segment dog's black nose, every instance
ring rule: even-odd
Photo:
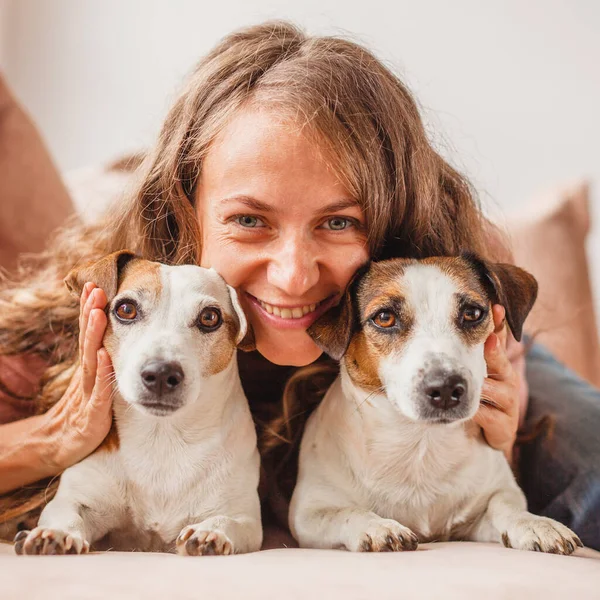
[[[465,394],[467,389],[467,382],[461,375],[455,375],[445,376],[440,374],[425,383],[424,392],[432,406],[439,409],[446,410],[450,409],[458,405]]]
[[[171,362],[153,361],[145,364],[141,372],[141,376],[144,386],[153,393],[159,396],[170,393],[176,389],[184,379],[184,373],[181,365],[177,362]]]

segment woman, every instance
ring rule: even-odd
[[[106,324],[104,292],[88,284],[79,307],[68,295],[61,280],[74,264],[126,246],[146,258],[174,264],[193,263],[214,267],[237,289],[255,333],[257,352],[239,357],[242,379],[257,421],[263,428],[263,448],[272,449],[281,438],[277,427],[290,419],[288,397],[280,401],[284,383],[298,367],[320,361],[311,371],[327,372],[319,351],[304,331],[342,292],[355,270],[370,258],[454,254],[465,248],[498,259],[488,242],[492,229],[482,216],[467,182],[431,148],[413,99],[402,83],[363,47],[335,38],[309,38],[287,23],[270,23],[231,34],[198,65],[168,116],[156,146],[142,168],[139,186],[116,219],[114,214],[97,226],[66,231],[46,256],[1,291],[0,352],[45,361],[37,403],[48,411],[0,428],[5,452],[0,461],[0,481],[4,492],[56,474],[94,450],[110,427],[110,360],[100,344]],[[494,306],[496,331],[486,343],[485,353],[490,375],[483,394],[488,400],[476,417],[489,444],[511,456],[519,419],[519,390],[525,382],[507,359],[503,308]]]

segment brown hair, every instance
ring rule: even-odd
[[[145,258],[172,264],[199,263],[201,252],[199,226],[194,207],[194,192],[209,145],[235,112],[251,104],[276,108],[317,137],[349,191],[354,194],[363,209],[367,223],[369,249],[372,257],[453,255],[466,248],[486,257],[484,231],[487,226],[468,182],[435,151],[428,139],[415,102],[405,85],[369,51],[356,43],[333,37],[309,37],[290,23],[272,22],[235,32],[224,39],[196,66],[167,117],[157,143],[138,170],[137,187],[97,225],[89,226],[76,225],[63,231],[50,250],[21,267],[15,279],[3,281],[0,291],[0,354],[37,353],[49,362],[35,400],[42,411],[57,401],[64,392],[77,361],[78,303],[69,296],[61,280],[75,264],[127,247]],[[271,448],[275,440],[290,438],[276,434],[288,405],[284,397],[283,411],[262,441]]]

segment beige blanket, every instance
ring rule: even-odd
[[[583,548],[570,557],[506,549],[498,544],[456,543],[423,544],[417,552],[369,554],[355,554],[342,551],[275,549],[252,554],[223,557],[180,557],[175,555],[109,552],[80,556],[24,557],[13,555],[11,546],[0,544],[0,597],[4,600],[31,600],[142,599],[146,600],[242,598],[246,600],[272,598],[325,600],[350,600],[362,598],[395,599],[429,598],[446,600],[476,598],[483,600],[531,598],[544,600],[563,599],[591,600],[600,597],[600,553]]]

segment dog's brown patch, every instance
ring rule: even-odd
[[[210,352],[211,359],[207,364],[206,372],[202,374],[206,376],[214,375],[224,370],[231,360],[233,353],[236,349],[236,342],[238,326],[232,317],[226,314],[222,311],[223,322],[220,328],[213,333],[207,334],[213,336]]]
[[[402,287],[402,276],[406,265],[412,261],[396,260],[392,263],[374,263],[369,272],[360,283],[357,289],[357,305],[362,329],[352,338],[344,361],[349,374],[356,384],[370,391],[381,388],[382,384],[378,374],[378,368],[383,358],[393,352],[400,350],[409,338],[414,321],[412,310],[404,301],[405,291]],[[375,327],[369,321],[377,312],[389,309],[395,315],[396,326],[388,330]]]
[[[463,253],[460,258],[478,276],[480,281],[485,288],[492,302],[500,304],[505,308],[507,322],[515,338],[520,342],[524,322],[532,307],[537,297],[538,287],[537,281],[531,274],[512,264],[488,262],[471,253]]]
[[[161,264],[136,258],[132,258],[124,267],[120,275],[120,281],[115,296],[125,290],[134,290],[140,292],[144,297],[148,299],[148,305],[156,305],[162,292],[162,283],[160,271]],[[111,357],[118,347],[118,341],[112,320],[109,318],[103,341],[104,346]]]
[[[150,294],[150,303],[157,304],[162,294],[161,264],[139,259],[134,259],[127,264],[123,269],[122,276],[118,289],[118,293],[124,290],[143,291],[144,294]]]
[[[344,360],[349,376],[356,385],[368,391],[374,391],[382,388],[382,383],[379,377],[378,372],[379,358],[378,353],[373,351],[372,347],[363,330],[352,338]]]

